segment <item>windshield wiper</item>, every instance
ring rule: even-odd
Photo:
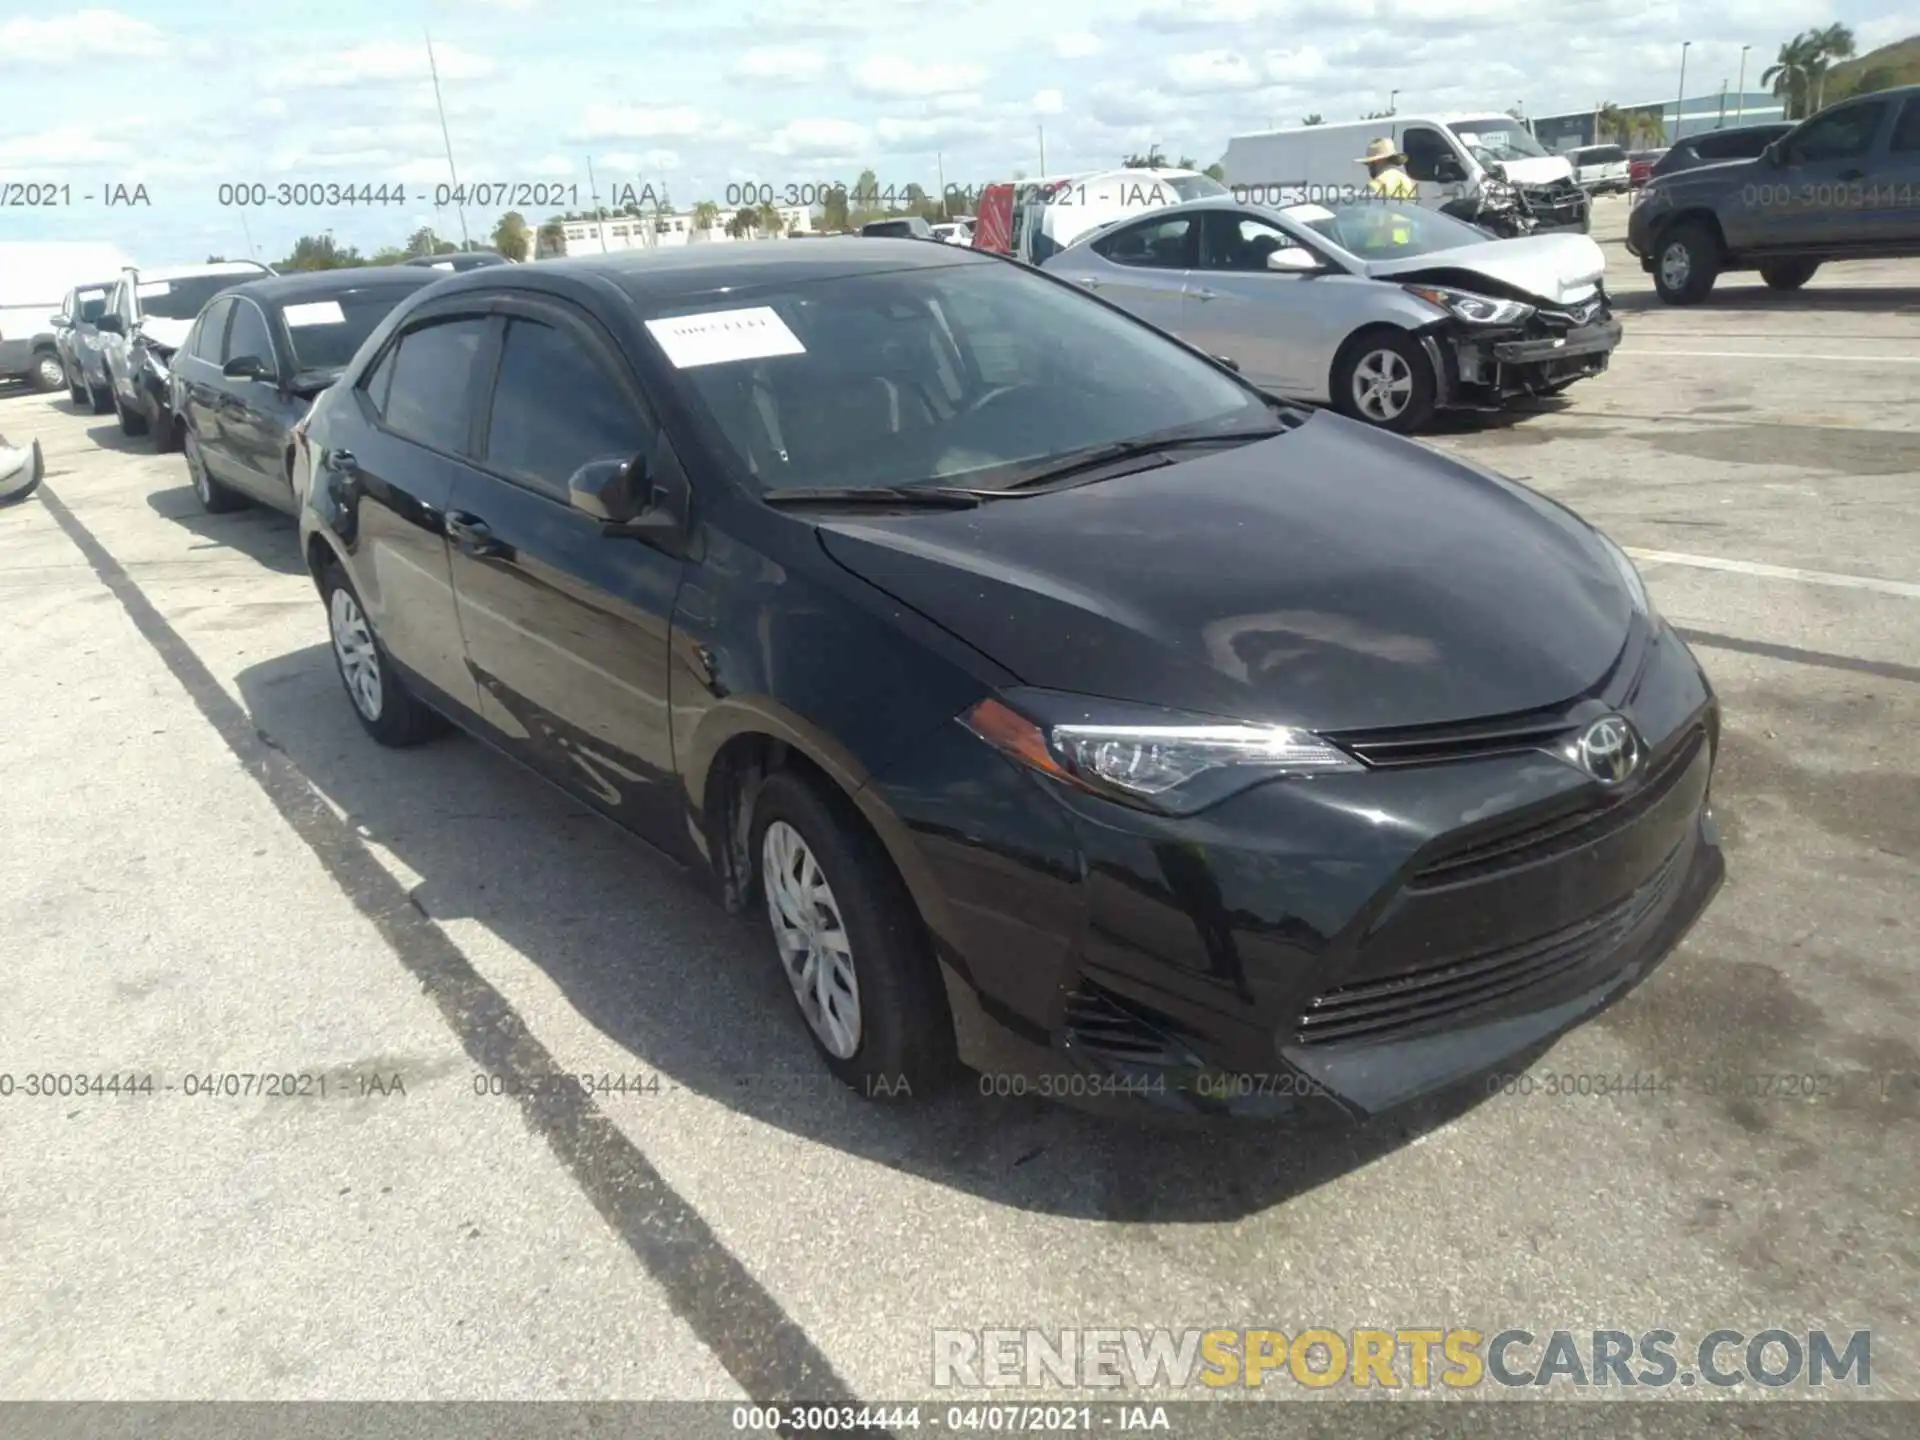
[[[767,489],[761,497],[766,504],[777,506],[807,504],[849,504],[888,507],[910,506],[946,509],[976,508],[984,498],[981,493],[957,488],[910,485],[865,487],[803,487]]]
[[[1104,444],[1055,458],[1024,474],[1005,488],[1015,490],[1038,486],[1111,463],[1153,456],[1172,450],[1202,446],[1248,443],[1271,438],[1287,433],[1290,427],[1260,428],[1173,437],[1147,438]]]

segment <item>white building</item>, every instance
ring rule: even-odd
[[[731,243],[737,238],[726,232],[733,213],[722,211],[710,227],[700,227],[692,210],[660,213],[642,217],[619,215],[600,220],[561,220],[567,254],[576,256],[625,250],[662,248],[704,243]],[[773,207],[780,218],[784,234],[805,234],[814,231],[812,215],[807,207]],[[741,239],[774,238],[758,231]],[[538,247],[534,258],[545,258],[549,252]]]

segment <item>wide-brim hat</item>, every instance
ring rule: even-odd
[[[1366,154],[1355,163],[1370,164],[1386,161],[1406,163],[1408,159],[1406,155],[1395,148],[1390,140],[1382,138],[1369,142]]]

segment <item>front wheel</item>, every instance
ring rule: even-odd
[[[90,381],[87,388],[92,411],[97,415],[105,415],[114,409],[113,393],[110,382],[102,386],[93,386]]]
[[[42,393],[49,393],[66,386],[67,378],[65,367],[56,352],[44,351],[35,355],[32,373],[33,388]]]
[[[411,747],[435,738],[450,729],[449,723],[415,697],[389,663],[342,568],[335,561],[325,569],[322,586],[336,666],[361,726],[380,744],[396,748]]]
[[[145,434],[148,429],[148,423],[145,417],[129,410],[115,388],[112,398],[112,403],[122,434],[131,437]]]
[[[1779,260],[1760,264],[1759,272],[1764,283],[1771,288],[1783,291],[1797,290],[1807,284],[1820,267],[1820,262],[1811,260]]]
[[[931,944],[912,900],[878,841],[843,797],[804,773],[783,769],[767,779],[754,804],[753,851],[776,955],[818,1053],[836,1078],[870,1099],[911,1099],[931,1094],[952,1078],[958,1067],[954,1028]]]
[[[1415,338],[1402,332],[1376,331],[1352,339],[1336,362],[1332,386],[1333,399],[1340,410],[1351,418],[1401,434],[1414,433],[1430,419],[1436,406],[1436,376],[1424,349]]]
[[[246,503],[245,498],[228,487],[213,479],[207,468],[197,435],[191,430],[183,428],[181,443],[192,487],[203,508],[210,514],[226,513],[240,508]]]
[[[1675,305],[1697,304],[1707,298],[1716,283],[1721,261],[1721,252],[1717,235],[1705,225],[1687,220],[1667,231],[1656,243],[1653,273],[1657,293],[1663,302]]]

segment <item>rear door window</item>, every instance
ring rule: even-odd
[[[369,392],[387,428],[404,438],[445,453],[462,454],[467,450],[473,419],[471,401],[473,366],[489,323],[485,317],[463,317],[429,322],[406,332],[370,378]],[[379,373],[382,368],[390,371],[384,379]]]

